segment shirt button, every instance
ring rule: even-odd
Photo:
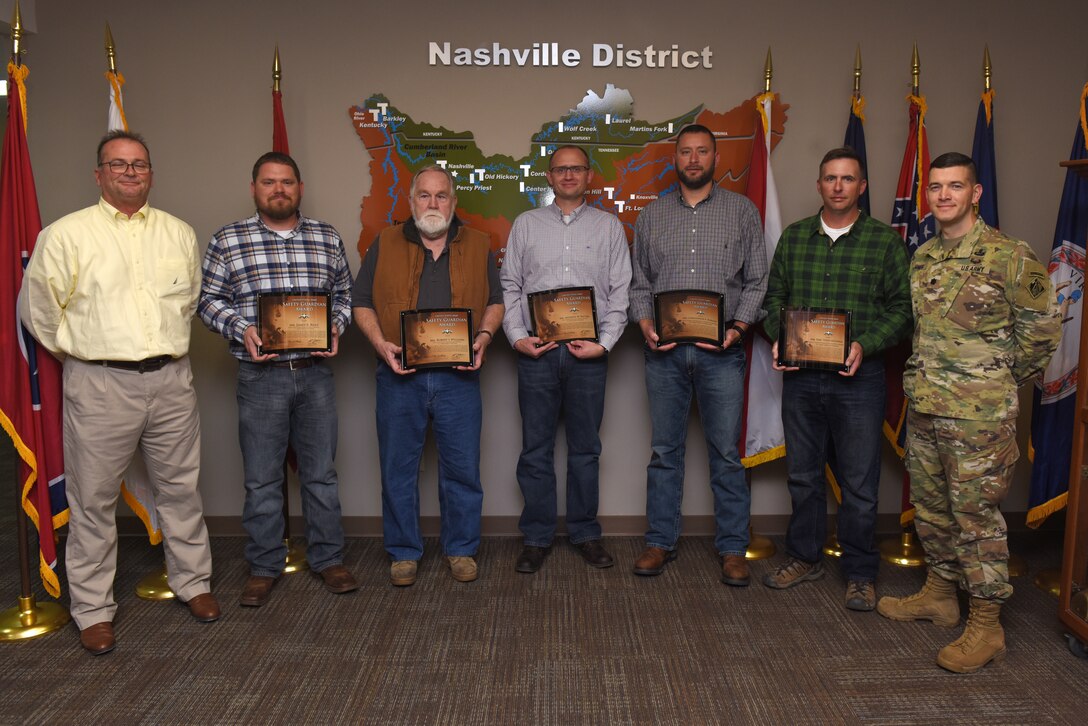
[[[695,269],[693,268],[689,271],[692,273],[696,272],[695,271]]]

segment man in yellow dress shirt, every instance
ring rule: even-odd
[[[210,591],[211,555],[199,491],[200,425],[188,356],[190,325],[200,289],[200,263],[194,231],[188,224],[147,204],[153,177],[147,145],[137,134],[114,130],[99,143],[95,179],[102,193],[98,204],[62,217],[42,231],[24,277],[18,305],[24,326],[63,364],[64,408],[63,439],[70,516],[66,550],[66,567],[73,615],[83,647],[96,656],[111,651],[115,643],[112,621],[117,608],[112,594],[117,552],[116,507],[122,475],[135,454],[144,457],[163,534],[169,586],[199,622],[218,620],[221,610]]]

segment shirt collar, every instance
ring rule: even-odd
[[[100,197],[98,205],[99,209],[112,220],[120,218],[126,221],[131,218],[107,202],[104,198]],[[137,212],[132,215],[131,219],[146,219],[150,210],[149,204],[145,203]]]
[[[711,182],[710,190],[707,196],[694,205],[694,207],[688,205],[682,194],[683,184],[677,181],[678,186],[675,197],[678,204],[688,209],[694,208],[713,199],[716,193],[717,184]]]
[[[587,205],[584,199],[583,199],[582,203],[574,210],[569,215],[572,222],[581,216]],[[567,215],[558,206],[554,201],[553,201],[550,206],[561,222]]]
[[[278,231],[270,228],[264,222],[259,213],[255,213],[252,218],[259,227],[271,234],[281,236],[282,230]],[[298,235],[304,223],[305,219],[299,211],[296,215],[296,223],[292,230],[290,230],[290,236]]]

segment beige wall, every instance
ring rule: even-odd
[[[1088,72],[1082,41],[1086,9],[1081,0],[1048,3],[842,2],[687,2],[530,3],[477,1],[432,3],[314,2],[84,2],[59,0],[37,4],[37,34],[28,37],[30,144],[44,223],[95,200],[92,154],[107,118],[102,29],[108,19],[117,43],[130,124],[149,138],[156,170],[153,203],[191,222],[204,243],[219,226],[252,213],[247,184],[250,165],[270,144],[270,75],[273,46],[279,42],[284,70],[284,104],[291,146],[306,179],[305,213],[335,224],[348,244],[353,271],[358,267],[359,202],[369,188],[365,152],[349,124],[348,108],[378,90],[416,119],[473,132],[483,152],[522,156],[539,124],[575,105],[589,88],[602,92],[606,82],[631,89],[637,118],[660,120],[701,104],[723,111],[761,90],[765,50],[774,48],[774,88],[791,107],[785,138],[772,156],[785,222],[813,213],[818,205],[813,182],[821,153],[841,142],[847,115],[855,45],[862,43],[871,188],[875,216],[887,222],[906,133],[911,43],[918,41],[932,153],[970,149],[985,42],[993,54],[1002,225],[1007,232],[1028,239],[1043,257],[1049,253],[1062,180],[1056,161],[1068,157],[1079,94]],[[601,512],[605,515],[641,515],[649,434],[640,348],[630,328],[612,358],[603,439]],[[202,490],[208,515],[239,516],[243,497],[234,400],[234,365],[223,340],[195,323],[192,352],[203,421]],[[336,361],[341,429],[338,463],[345,516],[380,514],[371,352],[357,330],[348,336]],[[500,340],[483,372],[485,515],[516,515],[522,505],[513,474],[520,442],[513,354]],[[427,49],[430,40],[472,47],[497,41],[511,48],[548,40],[583,50],[583,65],[574,69],[428,67]],[[715,66],[710,70],[594,69],[585,57],[594,42],[713,48]],[[697,424],[691,428],[684,512],[692,515],[710,512],[705,449]],[[790,511],[781,461],[754,471],[754,514],[782,514]],[[899,464],[888,455],[882,483],[882,513],[899,510]],[[427,454],[423,472],[425,513],[437,513],[434,454]],[[1025,509],[1027,468],[1022,467],[1007,509]]]

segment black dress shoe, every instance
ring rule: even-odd
[[[548,553],[549,548],[533,546],[525,546],[523,549],[516,562],[515,568],[517,572],[522,573],[531,574],[536,572],[542,567],[544,560]]]
[[[608,553],[602,545],[600,540],[590,540],[573,545],[579,551],[586,563],[593,567],[602,569],[611,567],[615,564],[612,556]]]

